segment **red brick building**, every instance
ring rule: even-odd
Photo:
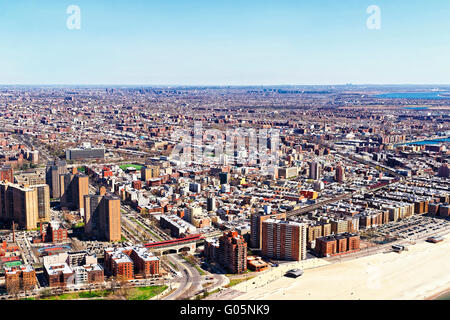
[[[111,275],[115,277],[120,277],[125,280],[129,280],[134,279],[134,269],[133,262],[130,257],[120,250],[116,250],[112,248],[105,250],[104,260],[105,262],[105,268],[109,273]]]
[[[6,165],[0,168],[0,181],[8,180],[10,183],[14,183],[13,169],[12,168],[10,165]]]
[[[347,239],[345,236],[339,235],[335,237],[336,241],[336,249],[337,253],[342,253],[348,251],[347,248]]]
[[[9,267],[5,267],[5,283],[7,291],[9,292],[17,290],[17,291],[24,290],[31,290],[36,286],[37,282],[36,275],[35,271],[31,265],[23,265],[21,266]]]
[[[142,189],[142,181],[140,180],[136,180],[132,182],[132,186],[133,188],[138,190]]]
[[[222,265],[231,273],[239,274],[244,273],[247,269],[247,244],[242,236],[236,231],[231,231],[226,233],[219,238],[219,245],[217,253],[219,262]]]
[[[298,261],[306,259],[307,232],[307,228],[305,224],[289,221],[285,221],[270,219],[263,222],[262,231],[262,255],[269,258],[280,260],[287,260]]]
[[[42,241],[45,242],[52,242],[59,243],[68,241],[68,231],[57,223],[52,222],[45,226],[41,226],[41,231]]]
[[[353,234],[348,234],[347,237],[348,247],[348,251],[352,251],[359,250],[360,248],[360,239],[359,235]]]
[[[148,250],[142,247],[135,247],[128,253],[134,264],[134,269],[135,277],[142,277],[146,278],[160,273],[159,266],[159,259],[152,254],[150,254]]]
[[[155,275],[159,275],[160,271],[160,260],[146,249],[147,248],[135,246],[136,247],[128,247],[115,249],[111,248],[105,250],[105,268],[109,273],[111,275],[116,277],[120,276],[124,279],[128,280],[136,278],[147,278]]]
[[[251,215],[250,228],[251,229],[250,242],[251,247],[254,248],[260,249],[262,244],[262,226],[263,222],[269,219],[276,219],[281,220],[286,219],[286,213],[275,213],[267,214],[263,212],[256,212]]]
[[[5,253],[19,251],[19,247],[17,245],[13,244],[9,244],[5,241],[4,240],[1,244],[0,242],[0,256],[4,256],[7,254]]]
[[[54,264],[44,264],[44,274],[50,287],[65,287],[69,284],[74,283],[74,274],[72,269],[65,263],[58,263]]]
[[[334,255],[337,251],[337,246],[336,239],[332,236],[324,236],[326,237],[321,237],[316,239],[315,250],[320,256],[329,256]]]
[[[350,233],[341,233],[343,234],[334,235],[323,237],[317,238],[316,241],[315,251],[319,254],[318,255],[323,257],[336,255],[348,253],[356,251],[360,249],[360,239],[359,235]]]

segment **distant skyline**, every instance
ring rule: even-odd
[[[170,0],[92,1],[82,0],[60,1],[40,0],[0,1],[0,85],[54,85],[211,86],[305,85],[382,84],[390,85],[426,84],[438,86],[450,84],[450,2],[443,0],[392,1],[384,0],[309,1],[293,0],[266,1]],[[81,11],[80,30],[69,30],[66,23],[70,15],[66,11],[70,5],[77,5]],[[366,24],[370,14],[365,11],[373,4],[381,9],[381,29],[370,30]]]

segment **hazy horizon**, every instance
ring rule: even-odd
[[[350,86],[359,87],[418,87],[436,89],[432,87],[450,87],[450,84],[435,84],[419,83],[415,84],[401,83],[397,84],[381,83],[369,83],[365,84],[351,83],[341,84],[343,83],[331,84],[138,84],[116,83],[100,83],[96,84],[84,83],[60,83],[62,84],[54,83],[44,84],[40,83],[22,84],[16,84],[0,83],[0,87],[153,87],[157,88],[178,87],[202,87],[209,88],[218,87],[222,88],[231,87],[235,88],[246,87],[352,87]]]

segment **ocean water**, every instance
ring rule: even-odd
[[[430,108],[428,107],[406,107],[402,109],[417,110],[426,110]]]
[[[449,142],[450,140],[450,138],[441,138],[443,139],[427,140],[415,142],[406,143],[406,145],[422,145],[439,144],[445,142]]]
[[[380,98],[402,99],[434,99],[438,100],[443,99],[450,99],[450,96],[442,96],[439,94],[444,93],[448,94],[450,92],[408,92],[404,93],[388,93],[376,95],[375,97]]]

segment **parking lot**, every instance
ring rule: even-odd
[[[419,239],[427,236],[433,234],[445,231],[450,229],[450,221],[447,219],[432,217],[416,215],[403,220],[398,222],[392,222],[388,224],[381,226],[376,229],[376,232],[388,236],[399,238]]]
[[[90,254],[94,254],[98,257],[103,256],[104,250],[110,247],[120,247],[124,244],[114,244],[109,242],[92,240],[93,241],[83,241],[82,244],[85,250]],[[125,245],[127,244],[129,243],[125,243]]]

